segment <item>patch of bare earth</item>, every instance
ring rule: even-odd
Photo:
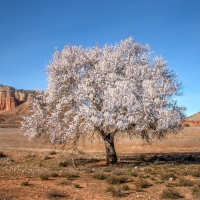
[[[17,129],[5,128],[0,128],[0,200],[19,199],[19,200],[36,199],[72,199],[76,200],[95,199],[103,200],[110,199],[151,199],[159,200],[163,198],[168,198],[173,199],[177,198],[190,200],[195,199],[200,199],[200,127],[188,127],[181,133],[175,136],[171,135],[167,140],[161,141],[148,145],[137,139],[130,141],[126,138],[121,140],[116,141],[116,148],[119,158],[119,163],[113,166],[105,164],[104,144],[95,140],[92,144],[87,140],[80,143],[79,152],[70,153],[66,151],[60,151],[60,147],[49,144],[42,142],[30,142]]]

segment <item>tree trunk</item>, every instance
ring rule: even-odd
[[[114,133],[106,134],[102,133],[104,134],[101,134],[105,144],[106,152],[106,158],[107,164],[113,164],[117,163],[117,157],[116,152],[114,146],[114,138],[115,134]]]

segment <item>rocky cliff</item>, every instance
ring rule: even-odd
[[[18,90],[13,87],[9,86],[7,86],[0,84],[0,112],[2,112],[10,110],[20,105],[25,102],[30,100],[33,96],[34,95],[34,91],[30,90],[21,90],[23,89]]]

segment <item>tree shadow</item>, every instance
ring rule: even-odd
[[[184,165],[189,164],[200,164],[200,152],[191,152],[189,153],[160,153],[154,154],[156,153],[142,154],[137,154],[130,156],[119,156],[120,160],[118,163],[118,165],[131,165],[135,166],[140,165],[144,165],[142,166],[153,164],[168,164],[166,163],[179,165],[182,164]]]
[[[99,159],[93,158],[83,158],[85,157],[79,158],[74,158],[74,162],[77,167],[80,166],[90,166],[99,167],[116,166],[120,167],[125,166],[129,167],[142,166],[147,166],[153,164],[159,165],[164,164],[174,164],[179,165],[196,164],[200,164],[200,152],[191,152],[189,153],[148,153],[142,154],[122,155],[118,156],[118,161],[116,164],[112,165],[113,164],[110,165],[106,164],[106,160],[105,159],[97,158]]]

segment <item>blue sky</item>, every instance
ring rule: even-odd
[[[186,115],[190,115],[200,111],[200,0],[75,0],[0,0],[0,84],[9,85],[13,86],[18,89],[45,89],[47,85],[45,71],[45,67],[51,59],[56,47],[60,50],[66,45],[70,44],[88,46],[92,46],[98,43],[102,46],[106,43],[113,44],[121,40],[131,36],[138,42],[145,44],[149,44],[155,55],[162,55],[164,59],[169,61],[169,65],[178,75],[178,80],[183,82],[183,90],[184,96],[178,98],[178,103],[187,107]]]

